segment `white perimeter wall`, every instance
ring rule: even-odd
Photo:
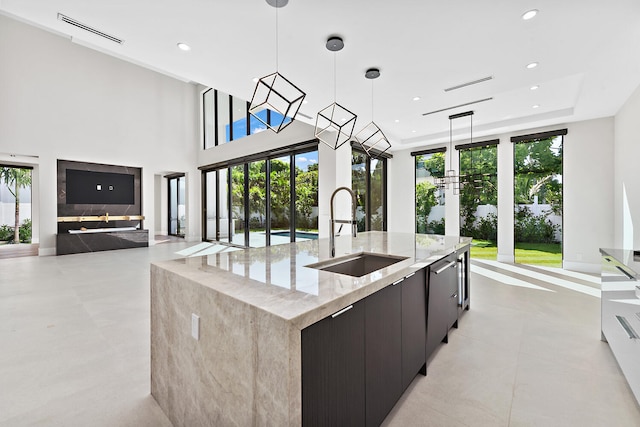
[[[615,120],[615,139],[613,200],[615,225],[615,240],[613,244],[616,248],[633,249],[640,249],[640,193],[636,188],[640,182],[640,98],[640,86],[630,97],[618,113]]]
[[[171,172],[183,172],[187,174],[189,214],[188,239],[200,239],[200,173],[196,170],[199,132],[199,88],[195,86],[73,43],[68,38],[53,34],[0,15],[0,161],[34,166],[34,240],[39,239],[41,254],[54,254],[57,225],[57,190],[56,185],[57,159],[142,167],[144,228],[149,229],[151,243],[161,221],[156,221],[158,198],[164,184],[158,189],[156,176]]]
[[[498,259],[513,263],[513,148],[510,138],[514,136],[566,128],[568,132],[564,139],[564,161],[563,182],[564,186],[563,247],[564,268],[598,273],[600,263],[599,248],[613,245],[614,216],[613,218],[614,118],[605,118],[548,127],[525,130],[513,133],[484,137],[477,140],[499,139],[498,152]],[[396,151],[389,167],[389,197],[388,201],[389,231],[415,232],[415,185],[414,158],[409,154],[422,148],[413,148],[409,150]],[[455,196],[447,193],[446,212],[447,234],[457,234],[459,225],[458,208]],[[635,135],[640,135],[640,122],[636,121]],[[640,94],[637,95],[637,114],[640,113]],[[457,150],[454,155],[453,166],[457,168]],[[636,211],[640,217],[640,196]],[[635,152],[640,155],[640,145]]]

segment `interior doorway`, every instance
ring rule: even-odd
[[[0,258],[11,258],[23,256],[38,256],[38,244],[32,244],[33,238],[32,215],[32,189],[33,167],[0,164]]]

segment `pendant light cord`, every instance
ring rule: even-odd
[[[374,82],[372,78],[371,83],[371,121],[374,122]]]
[[[450,117],[450,133],[449,150],[450,152],[448,158],[449,156],[449,169],[453,168],[452,167],[451,164],[452,166],[452,120]]]
[[[336,73],[337,68],[336,64],[337,60],[336,58],[337,58],[336,52],[334,52],[334,103],[336,103],[337,95],[336,97],[337,89],[337,71]]]
[[[275,44],[276,50],[275,48],[276,58],[276,72],[280,71],[279,70],[279,56],[278,35],[278,8],[276,4],[275,11],[276,16],[275,35]]]

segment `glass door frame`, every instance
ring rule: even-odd
[[[184,238],[186,234],[180,234],[180,221],[179,217],[180,195],[180,179],[184,180],[186,190],[186,175],[183,173],[174,174],[165,176],[167,179],[167,197],[168,203],[167,207],[168,219],[168,224],[167,235],[174,236]],[[172,229],[171,224],[172,220],[171,216],[172,202],[173,202],[172,197],[171,183],[174,179],[176,182],[176,212],[178,216],[176,219],[176,234],[172,233]],[[183,203],[186,207],[186,200],[182,200]]]

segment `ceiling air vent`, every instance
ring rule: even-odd
[[[61,21],[104,38],[111,41],[119,44],[123,44],[124,40],[118,38],[96,29],[80,22],[63,14],[58,13],[57,18]]]
[[[488,76],[479,79],[464,83],[444,89],[445,92],[447,92],[463,88],[469,86],[488,81],[493,79],[493,76]]]
[[[425,116],[457,108],[471,105],[479,103],[488,101],[493,100],[493,97],[488,97],[490,98],[486,98],[461,104],[441,109],[428,112],[421,114]]]

